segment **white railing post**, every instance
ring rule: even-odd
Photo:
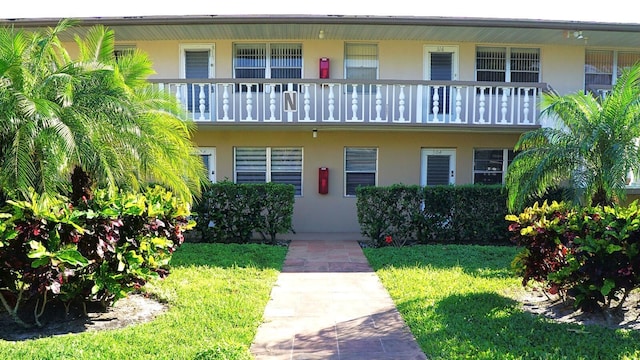
[[[269,86],[269,92],[270,90],[269,97],[269,106],[270,116],[269,120],[274,121],[276,120],[275,116],[276,104],[276,96],[275,85],[266,85],[264,86]]]

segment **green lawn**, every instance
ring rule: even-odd
[[[272,287],[282,266],[287,251],[285,247],[257,245],[185,244],[174,255],[172,261],[173,269],[169,277],[154,284],[152,291],[169,303],[170,310],[151,322],[119,330],[67,335],[17,342],[0,341],[0,359],[155,359],[251,359],[248,350],[260,322]]]
[[[505,294],[521,289],[520,279],[512,276],[509,265],[518,249],[511,247],[431,245],[400,248],[365,249],[366,256],[388,290],[426,355],[430,359],[634,359],[640,358],[640,332],[608,329],[597,326],[583,326],[572,324],[559,324],[523,312],[519,307],[518,303]]]

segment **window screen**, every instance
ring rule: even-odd
[[[290,184],[294,186],[296,195],[302,195],[302,165],[303,157],[302,148],[270,148],[239,147],[235,149],[235,181],[240,184],[245,183],[260,183],[271,182],[285,184]]]
[[[377,158],[377,148],[345,148],[345,195],[350,196],[356,196],[356,188],[359,186],[376,186]]]
[[[345,45],[345,61],[346,79],[371,80],[377,79],[378,69],[378,63],[377,44],[361,44],[349,43]]]

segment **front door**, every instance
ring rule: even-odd
[[[423,186],[448,185],[455,185],[455,157],[456,153],[455,149],[446,149],[426,148],[422,149],[421,158],[421,180],[420,184]]]
[[[440,45],[438,46],[425,46],[424,51],[424,79],[430,81],[452,81],[458,79],[458,47],[450,45]],[[444,122],[446,114],[450,114],[451,87],[428,86],[423,93],[423,100],[426,108],[423,112],[429,121]]]
[[[212,183],[216,183],[216,147],[199,147],[200,155],[208,174],[209,179]]]

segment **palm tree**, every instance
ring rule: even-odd
[[[23,196],[31,187],[40,193],[50,194],[69,191],[72,179],[77,180],[74,193],[78,196],[94,185],[111,189],[124,188],[136,189],[151,182],[161,184],[173,190],[179,197],[189,200],[199,192],[201,182],[206,179],[203,163],[196,154],[195,147],[190,140],[195,125],[180,117],[181,110],[174,98],[151,87],[146,78],[153,73],[152,63],[144,53],[136,51],[116,59],[114,55],[114,32],[102,26],[91,27],[83,38],[75,37],[80,56],[73,61],[59,39],[59,34],[73,26],[70,21],[62,21],[57,27],[44,33],[38,32],[29,34],[11,29],[0,29],[0,189],[15,196]]]
[[[612,205],[624,199],[627,174],[632,170],[636,170],[640,163],[640,149],[637,142],[640,137],[640,63],[623,71],[610,93],[600,99],[591,94],[580,92],[562,96],[550,93],[544,93],[541,100],[542,114],[557,118],[560,127],[554,128],[542,128],[523,134],[515,146],[517,154],[507,172],[508,203],[510,210],[521,209],[530,198],[544,196],[550,189],[566,187],[573,196],[570,200],[575,204],[590,205]]]

